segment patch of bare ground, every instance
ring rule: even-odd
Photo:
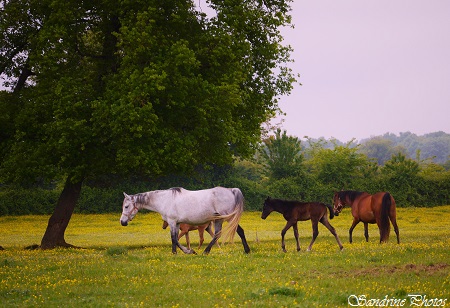
[[[352,273],[346,273],[355,277],[360,276],[365,276],[369,275],[374,276],[381,276],[386,274],[413,273],[419,275],[425,274],[430,275],[440,272],[448,268],[449,264],[445,263],[431,264],[427,265],[419,264],[409,264],[398,266],[378,266],[369,268],[365,268],[356,270]]]
[[[354,278],[364,276],[382,276],[386,275],[399,274],[412,273],[418,275],[433,275],[440,272],[447,270],[449,268],[449,264],[445,263],[441,263],[425,265],[421,264],[415,264],[411,263],[411,264],[396,266],[395,265],[368,267],[358,269],[350,270],[338,270],[328,274],[332,277],[338,278],[343,277],[350,277]],[[323,272],[314,270],[306,275],[312,278],[323,276]]]

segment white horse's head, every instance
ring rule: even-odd
[[[123,207],[122,214],[120,220],[121,225],[123,226],[127,226],[129,221],[131,221],[137,213],[139,209],[136,204],[136,198],[135,196],[131,196],[127,195],[124,191],[124,195],[125,197],[123,203]]]

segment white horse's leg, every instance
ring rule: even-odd
[[[212,247],[217,241],[219,238],[221,234],[222,227],[223,221],[222,219],[218,220],[215,220],[214,222],[215,228],[214,226],[215,232],[214,236],[212,240],[205,249],[203,253],[204,254],[208,255]]]
[[[186,248],[185,246],[181,245],[178,239],[179,228],[179,224],[178,224],[174,222],[169,222],[171,236],[172,244],[172,252],[173,254],[177,254],[177,247],[181,249],[184,253],[189,254],[196,254],[196,252],[194,250]]]

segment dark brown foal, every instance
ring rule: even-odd
[[[342,244],[333,226],[329,222],[327,216],[327,207],[330,213],[330,218],[331,220],[334,216],[331,205],[327,205],[323,203],[315,202],[308,202],[290,201],[278,199],[273,199],[269,197],[265,200],[261,218],[264,219],[273,211],[281,213],[287,222],[281,233],[282,239],[282,248],[285,253],[286,251],[284,238],[287,231],[292,225],[297,245],[297,251],[300,251],[298,228],[296,223],[299,221],[311,220],[312,224],[313,234],[312,240],[307,250],[310,251],[319,233],[318,228],[318,222],[321,222],[335,237],[341,251],[343,248]]]

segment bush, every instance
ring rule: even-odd
[[[78,206],[75,208],[76,212],[88,214],[88,213],[97,214],[95,213],[117,212],[121,212],[122,208],[122,204],[124,197],[123,193],[120,189],[114,188],[95,188],[87,186],[84,186],[81,192],[80,198],[78,202]]]
[[[23,189],[19,188],[11,189],[12,188],[0,191],[0,215],[17,215],[40,214],[51,214],[54,209],[60,193],[60,191],[40,189]]]

